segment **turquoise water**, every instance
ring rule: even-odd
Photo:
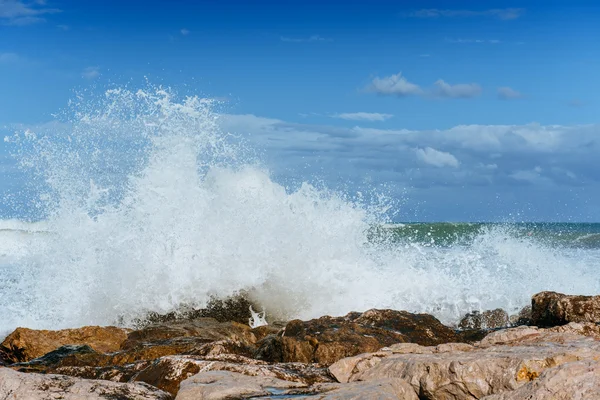
[[[505,232],[516,239],[531,240],[541,244],[553,247],[592,249],[600,249],[600,223],[547,223],[543,222],[513,223],[409,223],[382,225],[373,228],[370,234],[370,240],[379,240],[383,239],[402,244],[411,243],[417,243],[424,246],[448,247],[453,246],[467,246],[473,243],[480,235],[499,230]]]

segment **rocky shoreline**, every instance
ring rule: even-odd
[[[0,399],[214,399],[321,399],[492,400],[593,399],[600,397],[600,296],[569,296],[552,292],[543,292],[533,296],[531,305],[516,316],[509,316],[502,310],[469,313],[455,328],[445,326],[433,316],[392,310],[372,310],[350,313],[342,317],[326,316],[308,321],[295,320],[252,328],[248,324],[248,303],[239,300],[214,303],[206,309],[164,316],[154,315],[135,329],[112,327],[86,327],[56,331],[17,328],[0,344]]]

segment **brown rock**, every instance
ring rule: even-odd
[[[552,292],[542,292],[532,296],[532,307],[531,324],[536,326],[545,327],[564,325],[570,322],[600,322],[600,296],[573,296]]]
[[[180,321],[187,321],[202,318],[212,318],[220,322],[237,322],[243,324],[247,324],[251,316],[250,307],[254,305],[254,309],[259,309],[248,298],[247,293],[243,293],[223,299],[214,297],[210,299],[204,308],[198,309],[190,306],[182,305],[176,310],[166,314],[150,313],[137,321],[137,326],[144,326],[148,324],[164,323],[168,324]]]
[[[382,310],[370,310],[364,313],[351,313],[343,317],[323,317],[305,322],[298,320],[289,321],[282,336],[268,336],[257,344],[256,358],[272,362],[299,362],[329,365],[342,358],[368,352],[372,352],[395,343],[411,341],[417,343],[431,345],[454,341],[459,339],[453,330],[441,324],[436,318],[426,314],[412,314],[404,311]]]
[[[173,399],[171,395],[145,384],[122,383],[94,380],[89,380],[57,375],[27,374],[0,367],[0,399],[47,400],[53,399],[76,400],[104,400],[108,399],[131,400],[166,400]]]
[[[518,314],[512,315],[509,317],[510,323],[513,326],[530,325],[531,321],[532,307],[529,305],[521,309]]]
[[[261,361],[238,356],[224,354],[216,357],[206,358],[200,358],[196,356],[173,356],[163,357],[157,360],[133,377],[133,381],[142,381],[174,394],[178,393],[180,382],[202,371],[227,371],[252,376],[260,376],[279,379],[291,382],[301,383],[305,386],[316,383],[329,382],[333,380],[325,368],[297,363],[279,364],[271,364]]]
[[[428,347],[405,344],[394,345],[374,353],[364,354],[348,359],[342,359],[328,368],[339,382],[374,381],[389,378],[400,378],[410,383],[420,399],[441,400],[478,399],[488,395],[512,391],[537,378],[545,371],[563,364],[584,360],[600,360],[600,343],[592,338],[575,333],[581,330],[576,325],[563,332],[525,327],[496,332],[474,346],[463,344],[446,344],[435,347]]]
[[[252,332],[251,328],[247,325],[235,322],[219,322],[212,318],[199,318],[194,320],[184,321],[179,321],[168,323],[162,323],[149,325],[143,328],[129,333],[126,340],[122,345],[121,349],[130,349],[142,344],[157,342],[164,340],[176,338],[195,337],[197,342],[203,341],[207,343],[222,340],[230,339],[236,341],[241,341],[247,343],[256,343],[256,337]]]
[[[76,329],[68,329],[56,331],[40,330],[35,330],[24,328],[18,328],[5,339],[1,345],[5,350],[8,356],[10,362],[25,362],[34,359],[59,348],[64,345],[88,345],[92,348],[100,352],[112,352],[118,350],[127,337],[128,330],[116,327],[108,327],[88,326]]]
[[[404,311],[386,310],[379,310],[373,309],[365,312],[352,321],[355,323],[364,326],[379,328],[401,333],[406,337],[408,342],[428,346],[451,342],[456,340],[456,335],[454,331],[444,325],[432,315],[426,314],[415,314]]]
[[[600,399],[600,364],[596,361],[582,361],[564,364],[558,367],[549,369],[542,373],[539,378],[511,392],[493,395],[484,397],[484,400],[583,400]]]
[[[483,329],[494,329],[506,327],[510,325],[509,316],[503,309],[497,309],[493,310],[487,310],[482,313],[478,311],[474,311],[466,315],[459,323],[458,328],[462,330],[469,329],[474,329],[478,330]]]

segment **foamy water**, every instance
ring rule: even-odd
[[[470,310],[503,307],[511,312],[528,303],[531,295],[545,289],[585,294],[597,292],[600,287],[600,256],[597,250],[553,248],[536,240],[516,237],[502,226],[479,233],[470,244],[447,247],[425,246],[421,243],[380,243],[369,240],[368,231],[374,225],[390,222],[383,217],[393,201],[367,205],[349,201],[347,196],[304,184],[294,192],[273,181],[268,170],[229,134],[220,130],[213,103],[195,97],[176,101],[164,90],[149,90],[134,92],[123,89],[108,91],[103,98],[77,101],[65,112],[66,126],[43,132],[21,132],[9,138],[22,165],[36,185],[41,185],[36,203],[47,217],[42,222],[0,221],[0,334],[21,325],[33,328],[60,328],[94,324],[126,323],[148,311],[167,312],[183,304],[202,306],[211,295],[223,297],[247,290],[269,315],[304,318],[342,314],[379,307],[431,313],[450,324]]]

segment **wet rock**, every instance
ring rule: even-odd
[[[529,383],[511,392],[493,395],[484,397],[484,400],[577,400],[600,399],[600,364],[596,361],[582,361],[580,362],[567,363],[556,368],[552,368],[545,371],[536,379]]]
[[[471,329],[479,330],[482,329],[486,330],[506,327],[510,325],[509,316],[503,309],[497,309],[493,310],[488,310],[483,312],[475,311],[467,314],[459,323],[458,328],[462,330]]]
[[[536,326],[545,327],[564,325],[570,322],[591,322],[595,323],[600,322],[600,296],[574,296],[553,292],[542,292],[532,296],[532,307],[531,324]]]
[[[435,318],[426,314],[412,314],[404,311],[382,310],[370,310],[364,313],[351,313],[343,317],[324,317],[308,321],[293,320],[287,324],[282,336],[268,336],[257,344],[256,358],[272,362],[293,362],[316,363],[328,365],[342,358],[362,353],[376,351],[382,347],[401,342],[412,342],[429,345],[455,341],[459,338],[453,330],[443,325]]]
[[[66,345],[48,353],[41,357],[32,360],[28,362],[12,364],[10,367],[21,372],[46,372],[48,369],[58,365],[66,358],[80,355],[99,354],[88,345]]]
[[[121,349],[125,350],[133,348],[137,346],[175,338],[182,338],[193,337],[199,344],[202,340],[205,343],[230,339],[236,341],[241,341],[247,343],[256,343],[256,337],[248,325],[235,322],[219,322],[215,319],[211,318],[199,318],[194,320],[163,323],[149,325],[143,328],[129,333],[126,339],[122,344]]]
[[[326,369],[317,366],[297,363],[279,364],[271,364],[261,361],[233,355],[224,354],[216,357],[202,358],[195,356],[171,356],[160,358],[132,378],[135,381],[142,381],[174,394],[178,392],[180,383],[186,379],[202,371],[225,371],[234,372],[250,376],[260,376],[273,378],[310,385],[315,383],[332,382],[333,379]]]
[[[531,325],[532,307],[530,306],[525,306],[524,308],[519,311],[519,313],[512,315],[509,318],[511,326]]]
[[[142,361],[121,366],[96,367],[88,366],[62,366],[52,367],[47,370],[46,373],[56,374],[89,379],[109,380],[116,382],[129,382],[140,372],[152,364],[152,361]]]
[[[2,349],[4,348],[0,347],[0,367],[6,365],[7,365],[13,362],[15,362],[11,360],[11,355],[9,351],[6,350],[8,349]]]
[[[123,383],[118,383],[107,381],[89,380],[57,375],[46,375],[31,373],[22,373],[6,368],[0,368],[0,399],[38,399],[43,400],[47,399],[82,400],[109,399],[130,400],[165,400],[172,399],[171,395],[145,384]]]
[[[128,330],[116,327],[108,327],[89,326],[76,329],[68,329],[56,331],[40,330],[35,330],[24,328],[18,328],[8,336],[1,344],[8,356],[8,360],[12,363],[19,362],[26,362],[44,355],[65,345],[87,345],[100,352],[112,352],[118,350],[127,337]]]
[[[178,309],[172,312],[166,314],[150,313],[143,318],[137,321],[137,326],[144,326],[148,324],[169,323],[180,321],[187,321],[202,318],[212,318],[220,322],[235,322],[243,324],[247,324],[251,316],[250,307],[258,308],[248,299],[247,293],[241,293],[238,295],[223,299],[214,297],[209,300],[205,308],[198,309],[183,305]]]
[[[488,395],[513,391],[539,377],[544,371],[564,364],[585,360],[597,360],[600,356],[600,343],[593,338],[577,334],[581,327],[573,326],[563,332],[527,327],[516,328],[495,332],[473,346],[457,343],[440,345],[435,347],[419,346],[412,344],[397,344],[374,353],[364,354],[341,360],[328,368],[339,382],[374,381],[389,378],[400,378],[411,384],[419,399],[442,400],[478,399]]]

